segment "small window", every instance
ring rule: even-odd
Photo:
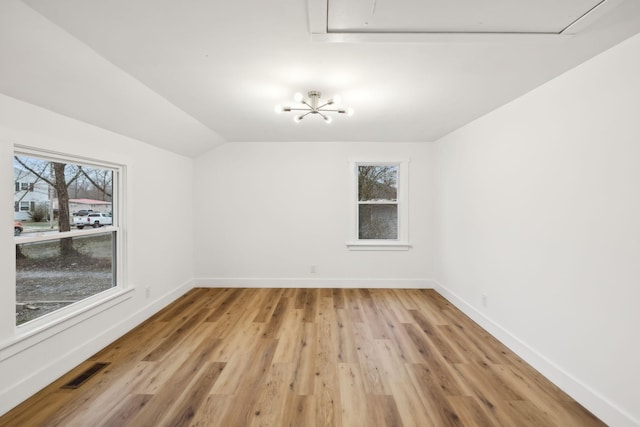
[[[408,238],[407,181],[408,161],[398,162],[352,162],[352,183],[353,205],[351,227],[351,239],[347,244],[350,249],[374,249],[405,250],[409,248]]]
[[[22,191],[26,191],[29,190],[29,183],[25,182],[22,182],[21,185],[21,189]]]
[[[28,201],[21,201],[20,204],[20,211],[24,212],[28,212],[30,209],[30,202]]]
[[[398,165],[358,165],[358,240],[394,240],[398,238],[398,202],[397,198],[398,174]]]

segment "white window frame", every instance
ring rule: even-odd
[[[409,205],[408,194],[409,159],[375,159],[371,160],[367,159],[351,159],[349,162],[350,182],[349,191],[349,226],[348,237],[346,245],[349,250],[409,250],[411,247],[409,240]],[[358,174],[359,166],[385,166],[386,164],[398,167],[397,187],[398,229],[398,239],[359,239],[359,210],[358,189]]]
[[[112,306],[132,297],[134,289],[127,285],[126,240],[123,230],[125,224],[124,209],[124,200],[126,184],[126,166],[110,162],[43,150],[39,150],[24,146],[14,145],[14,155],[30,157],[109,169],[114,172],[112,194],[113,205],[116,209],[112,211],[113,225],[91,230],[74,230],[56,233],[55,239],[84,236],[95,234],[111,233],[115,241],[113,259],[115,266],[115,286],[109,289],[20,325],[14,325],[16,335],[24,346],[37,337],[43,339],[61,329],[66,329]],[[23,233],[15,238],[15,244],[21,244],[45,241],[54,239],[50,234],[42,233]]]

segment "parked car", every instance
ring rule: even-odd
[[[23,230],[23,225],[22,223],[18,221],[14,221],[14,236],[17,236],[21,234]]]
[[[112,225],[113,222],[111,213],[94,212],[82,217],[78,216],[74,217],[74,224],[78,229],[82,229],[86,226],[91,226],[95,228],[100,227],[104,225]]]
[[[93,211],[92,209],[84,210],[84,209],[73,213],[73,216],[85,216],[91,213],[93,213]]]

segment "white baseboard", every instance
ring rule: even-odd
[[[80,364],[88,358],[134,328],[185,293],[193,288],[193,281],[189,280],[170,292],[155,300],[129,316],[114,324],[107,329],[103,329],[91,339],[81,343],[77,346],[69,349],[64,353],[57,354],[49,363],[35,367],[31,374],[23,379],[18,383],[12,384],[0,391],[0,415],[5,413],[43,388],[56,380],[64,374]],[[11,357],[20,357],[19,351]]]
[[[195,287],[203,287],[254,288],[295,288],[299,287],[308,288],[377,288],[420,289],[429,289],[434,288],[435,281],[428,279],[364,279],[342,278],[198,278],[193,281]]]
[[[495,322],[466,301],[434,280],[434,289],[454,305],[515,353],[561,389],[603,421],[611,426],[624,427],[640,426],[640,422],[625,411],[618,407],[595,390],[586,385],[513,334],[507,329]]]

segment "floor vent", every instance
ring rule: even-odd
[[[108,363],[96,363],[90,367],[60,388],[67,389],[76,389],[78,388],[91,377],[110,364]]]

